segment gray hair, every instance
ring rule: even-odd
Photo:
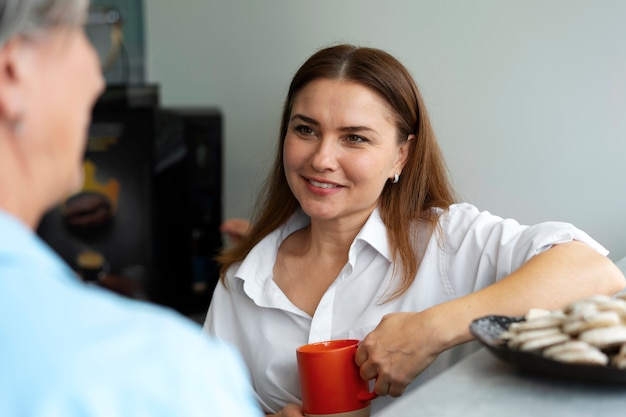
[[[11,38],[18,35],[32,35],[45,29],[53,27],[79,25],[85,22],[87,6],[90,0],[0,0],[0,47]]]

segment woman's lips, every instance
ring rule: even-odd
[[[338,184],[330,182],[320,181],[319,179],[305,178],[305,182],[309,190],[313,193],[317,195],[323,196],[330,195],[334,194],[340,191],[344,187]]]
[[[307,180],[313,185],[320,188],[326,188],[324,189],[334,188],[338,186],[335,184],[323,182],[321,182],[311,179]]]

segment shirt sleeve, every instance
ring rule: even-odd
[[[534,256],[543,252],[556,244],[568,242],[575,240],[585,243],[604,256],[608,254],[607,250],[587,234],[570,223],[558,222],[543,222],[531,226],[523,225],[512,219],[504,219],[485,211],[481,211],[469,204],[459,204],[451,207],[448,213],[444,214],[441,221],[444,236],[442,246],[445,260],[442,264],[442,272],[459,296],[478,290],[492,284],[513,272]]]

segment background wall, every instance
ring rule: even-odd
[[[319,0],[312,2],[293,0],[145,0],[147,79],[162,85],[162,105],[207,105],[219,107],[225,116],[225,216],[249,216],[273,154],[281,107],[291,77],[300,64],[318,48],[342,41],[386,49],[400,59],[413,73],[424,96],[456,186],[463,199],[500,216],[517,218],[523,224],[555,219],[574,223],[609,248],[613,261],[626,256],[626,30],[626,2],[619,0],[391,0]]]

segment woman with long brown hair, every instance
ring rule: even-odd
[[[612,294],[624,286],[623,276],[606,256],[606,249],[571,224],[552,222],[527,227],[478,210],[471,204],[457,202],[447,174],[446,167],[420,93],[408,70],[391,55],[378,49],[339,45],[317,51],[295,73],[284,105],[275,161],[258,204],[258,210],[251,229],[239,244],[221,253],[222,276],[206,317],[205,330],[238,346],[249,366],[257,396],[266,413],[302,416],[295,351],[302,344],[330,339],[353,338],[362,339],[356,357],[363,379],[376,378],[375,390],[381,397],[373,402],[374,412],[413,385],[433,376],[450,363],[449,349],[472,339],[468,329],[471,320],[486,314],[520,315],[532,307],[557,308],[574,299],[597,293]]]

